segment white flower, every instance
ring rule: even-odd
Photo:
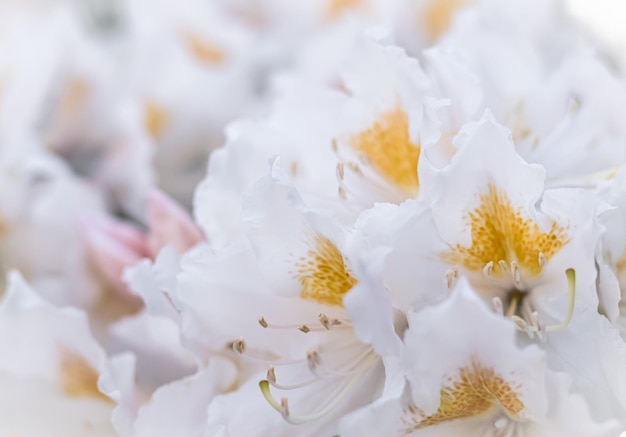
[[[123,94],[123,78],[115,57],[86,32],[75,10],[56,4],[37,13],[8,13],[9,23],[0,33],[1,56],[0,62],[0,143],[2,148],[23,148],[24,141],[31,141],[63,158],[75,172],[90,179],[104,194],[112,207],[122,209],[128,214],[137,216],[140,209],[139,199],[153,182],[150,144],[142,128],[140,118],[131,99]]]
[[[31,282],[39,293],[51,302],[62,305],[73,305],[92,309],[99,301],[105,291],[90,268],[77,229],[78,222],[83,214],[102,215],[104,208],[102,197],[91,187],[72,175],[62,162],[49,154],[28,150],[14,153],[0,153],[0,200],[0,253],[2,258],[0,263],[3,279],[8,269],[19,269],[27,280]]]
[[[595,250],[599,240],[601,228],[595,217],[602,211],[602,203],[589,193],[576,189],[543,190],[544,170],[539,166],[525,163],[515,152],[509,133],[488,115],[477,124],[468,127],[454,140],[460,150],[447,168],[431,171],[425,163],[431,189],[427,198],[432,201],[432,214],[438,233],[449,248],[437,255],[452,267],[467,274],[479,293],[503,308],[504,314],[515,317],[520,324],[531,331],[541,331],[545,325],[559,325],[570,318],[575,295],[569,293],[565,271],[573,268],[576,272],[577,301],[583,301],[587,305],[597,305],[595,286]]]
[[[177,435],[188,437],[201,437],[206,427],[207,413],[206,406],[215,395],[231,389],[235,381],[236,371],[231,362],[225,359],[216,357],[205,367],[201,368],[194,374],[162,386],[148,396],[135,383],[135,360],[133,354],[127,353],[110,358],[100,380],[100,389],[118,403],[112,418],[115,429],[121,437],[155,437]]]
[[[217,5],[194,0],[176,4],[166,1],[150,1],[136,0],[128,4],[128,12],[130,63],[129,85],[133,96],[142,109],[144,126],[155,145],[154,167],[158,185],[186,207],[190,204],[193,188],[204,175],[207,157],[211,151],[222,144],[224,126],[234,118],[252,112],[256,103],[254,56],[254,41],[250,32],[224,13]]]
[[[377,435],[438,436],[456,435],[477,436],[588,436],[615,435],[617,428],[615,422],[600,424],[592,420],[583,399],[568,392],[568,376],[548,371],[545,354],[536,346],[528,346],[522,349],[515,344],[515,328],[510,322],[494,315],[477,297],[463,279],[455,289],[452,297],[441,304],[409,315],[409,327],[404,336],[405,349],[404,362],[407,383],[404,389],[346,417],[340,426],[341,435],[356,436],[368,433]]]
[[[361,277],[365,278],[369,268],[358,265],[358,254],[350,249],[350,234],[338,223],[306,206],[278,161],[271,162],[270,176],[259,181],[244,198],[244,216],[252,249],[244,241],[212,253],[206,248],[199,247],[184,256],[175,301],[181,312],[185,342],[195,347],[201,357],[209,350],[221,350],[228,342],[241,356],[242,363],[256,363],[252,376],[234,393],[216,397],[209,407],[209,426],[223,425],[234,435],[249,433],[269,433],[273,435],[289,435],[296,430],[301,436],[335,431],[337,418],[374,398],[383,388],[382,356],[398,354],[399,341],[394,324],[394,313],[383,289],[371,290],[357,286]],[[257,423],[238,419],[240,415],[259,417]],[[278,411],[268,409],[267,402]]]
[[[26,435],[34,437],[61,435],[70,437],[89,436],[112,436],[113,432],[110,419],[114,404],[97,388],[98,376],[104,365],[105,353],[98,343],[91,337],[88,319],[82,311],[70,308],[56,308],[36,295],[15,271],[9,274],[9,288],[0,307],[0,380],[2,387],[0,398],[3,419],[0,424],[0,435]]]
[[[496,119],[511,130],[518,153],[529,162],[541,164],[546,168],[548,186],[592,186],[599,180],[612,174],[616,165],[624,160],[624,152],[621,146],[625,133],[617,115],[623,111],[626,88],[596,54],[586,40],[565,37],[563,42],[552,33],[561,19],[553,14],[543,14],[546,21],[533,30],[519,28],[517,16],[514,24],[502,19],[502,14],[484,14],[488,9],[479,8],[464,17],[439,46],[425,52],[425,67],[433,81],[439,85],[441,96],[450,98],[451,104],[441,110],[444,121],[442,128],[442,140],[447,141],[455,135],[463,124],[480,117],[486,108],[495,113]],[[534,2],[521,8],[531,11],[537,6]]]
[[[241,235],[242,228],[238,220],[241,211],[240,196],[264,174],[267,158],[279,154],[304,199],[311,207],[334,210],[346,223],[351,223],[360,212],[378,201],[400,202],[418,194],[420,181],[416,170],[423,143],[433,142],[432,128],[428,128],[431,115],[423,109],[429,83],[416,60],[408,57],[399,48],[384,46],[361,35],[355,37],[348,32],[347,37],[354,41],[347,58],[335,68],[338,85],[328,85],[326,73],[321,76],[322,84],[305,77],[285,87],[285,96],[277,101],[274,111],[264,120],[243,122],[230,126],[228,143],[212,156],[207,177],[196,191],[196,216],[199,224],[210,237],[213,245],[221,246]]]

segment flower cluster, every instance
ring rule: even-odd
[[[559,0],[203,0],[34,1],[0,5],[0,336],[0,435],[91,437],[335,436],[618,437],[626,428],[626,242],[626,81],[607,53],[575,23]]]

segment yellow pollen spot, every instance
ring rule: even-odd
[[[442,387],[440,393],[440,406],[434,414],[425,417],[422,410],[411,404],[405,412],[407,416],[403,421],[406,426],[402,431],[405,435],[430,426],[434,426],[455,420],[485,416],[499,408],[511,419],[521,419],[525,407],[519,397],[518,391],[521,387],[512,385],[491,368],[483,365],[473,358],[469,365],[459,369],[459,374],[454,378],[449,378],[449,384]]]
[[[99,391],[97,386],[98,378],[98,374],[94,368],[80,355],[68,349],[60,347],[60,373],[63,389],[67,396],[74,397],[91,397],[109,400],[109,398]]]
[[[480,205],[468,214],[467,219],[471,228],[472,246],[464,247],[459,244],[450,247],[452,252],[442,254],[444,260],[453,264],[460,265],[471,271],[481,271],[488,263],[492,262],[492,273],[496,275],[503,273],[502,260],[509,266],[514,260],[523,273],[533,276],[539,275],[543,267],[539,261],[541,255],[547,261],[569,242],[565,229],[554,222],[548,232],[542,232],[537,224],[529,218],[525,218],[522,207],[514,207],[505,192],[499,191],[494,185],[489,185],[487,193],[480,196]]]
[[[9,226],[7,222],[3,217],[4,216],[0,215],[0,238],[4,236],[5,236],[8,231]]]
[[[64,88],[59,101],[58,112],[62,121],[66,121],[75,117],[80,110],[85,104],[90,92],[90,86],[88,82],[81,78],[70,79]]]
[[[441,35],[447,31],[452,21],[454,14],[460,9],[468,4],[472,0],[430,0],[430,2],[426,8],[422,11],[423,15],[421,17],[420,24],[424,26],[427,35],[431,42],[438,40]]]
[[[328,18],[336,18],[349,10],[354,9],[361,8],[367,3],[363,0],[330,0],[328,5],[326,14]]]
[[[328,239],[320,235],[315,235],[315,248],[309,250],[306,256],[299,259],[296,264],[297,270],[296,277],[301,285],[301,292],[300,296],[304,299],[310,299],[322,304],[337,306],[343,306],[343,296],[358,282],[349,272],[345,264],[343,256],[337,247]]]
[[[200,62],[211,65],[219,65],[224,63],[226,59],[226,53],[221,48],[210,42],[198,36],[197,34],[188,31],[183,33],[183,38],[187,47],[193,56]]]
[[[402,108],[399,106],[383,114],[379,118],[370,128],[351,138],[350,142],[353,149],[361,153],[377,172],[393,183],[416,194],[419,185],[417,167],[420,154],[420,146],[412,142],[409,135],[409,123],[408,116]]]
[[[151,137],[156,140],[162,136],[167,127],[169,119],[166,109],[152,101],[148,101],[144,107],[144,126]]]
[[[623,275],[626,271],[626,251],[624,251],[618,259],[615,264],[615,268],[618,275]],[[1,234],[1,226],[1,222],[0,225],[0,236]]]

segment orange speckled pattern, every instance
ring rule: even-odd
[[[466,216],[471,230],[472,243],[470,247],[464,247],[458,244],[451,247],[451,252],[443,254],[443,259],[448,262],[459,265],[473,271],[481,271],[487,263],[493,262],[493,274],[503,274],[499,261],[504,260],[508,266],[513,260],[517,263],[522,272],[527,275],[535,276],[541,273],[542,267],[538,260],[541,252],[547,261],[562,248],[569,240],[565,229],[554,222],[548,232],[542,232],[537,224],[529,218],[525,217],[521,207],[515,207],[505,192],[498,190],[494,185],[488,185],[487,193],[480,196],[480,205]]]
[[[329,239],[317,234],[314,239],[314,248],[308,251],[307,255],[300,258],[296,264],[296,276],[300,283],[302,288],[300,296],[305,299],[310,299],[322,304],[337,306],[343,306],[343,296],[358,282],[347,269],[342,253]]]
[[[420,154],[420,146],[412,142],[409,135],[409,122],[407,114],[402,107],[398,106],[393,109],[380,115],[370,128],[351,138],[350,143],[354,150],[362,154],[370,165],[383,177],[394,184],[408,191],[417,192],[419,186],[417,167]]]
[[[442,387],[440,393],[441,398],[439,409],[433,414],[426,417],[416,405],[410,405],[405,411],[402,432],[406,435],[420,429],[459,419],[484,416],[496,409],[501,408],[509,418],[520,419],[525,408],[519,396],[520,387],[507,381],[492,368],[484,365],[473,358],[468,365],[460,368],[457,376],[448,378],[447,384]]]

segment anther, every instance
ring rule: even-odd
[[[521,280],[521,275],[519,267],[516,261],[512,261],[511,264],[511,273],[514,280],[516,284],[520,284]]]
[[[272,384],[276,383],[276,380],[275,369],[273,366],[269,366],[267,372],[267,380],[271,382]]]
[[[503,305],[501,298],[496,296],[492,299],[492,303],[493,307],[495,313],[500,316],[504,316]]]
[[[344,188],[340,186],[339,188],[338,186],[338,193],[341,199],[346,200],[347,200],[347,196],[346,192]]]
[[[505,428],[506,427],[508,423],[508,419],[505,417],[500,417],[500,418],[495,421],[494,421],[493,425],[496,429],[501,430]]]
[[[508,271],[508,267],[507,263],[503,260],[501,260],[497,263],[500,265],[502,272],[506,272]]]
[[[332,326],[341,325],[341,321],[337,319],[329,319],[325,314],[321,313],[320,313],[318,317],[321,325],[325,328],[325,329],[330,330]]]
[[[244,354],[243,353],[245,350],[245,343],[243,338],[242,337],[238,337],[233,343],[233,349],[240,354]]]
[[[348,167],[351,171],[357,175],[362,176],[363,174],[359,165],[357,164],[359,163],[351,162],[347,162]]]
[[[488,277],[491,275],[493,267],[493,261],[490,261],[484,266],[482,271],[485,276]]]
[[[536,332],[537,332],[537,328],[534,326],[530,324],[524,319],[516,315],[511,317],[511,318],[514,322],[516,326],[519,330],[524,332],[528,335],[530,339],[533,339]]]
[[[546,338],[545,330],[545,326],[542,319],[537,311],[533,311],[530,316],[532,325],[537,334],[537,335],[540,340],[545,342]]]
[[[331,141],[331,148],[333,152],[337,153],[338,151],[338,146],[337,141],[334,137]]]
[[[526,321],[520,317],[516,315],[514,315],[510,317],[511,319],[515,324],[517,328],[521,331],[528,331],[528,325]]]
[[[290,414],[289,413],[288,399],[286,398],[281,398],[281,407],[280,411],[283,416],[283,418],[287,419],[288,418]]]
[[[543,268],[546,264],[547,261],[545,256],[541,251],[538,256],[538,262],[541,268]]]
[[[267,328],[268,326],[268,324],[264,318],[265,317],[261,317],[258,321],[260,325],[264,328]]]
[[[298,327],[298,331],[299,330],[304,333],[306,333],[310,332],[310,328],[306,325],[302,325]]]
[[[344,167],[344,163],[343,162],[339,162],[336,167],[336,169],[337,175],[340,180],[343,180],[345,175]]]
[[[314,350],[309,350],[307,353],[307,361],[309,369],[313,372],[315,372],[316,367],[318,367],[320,363],[320,356],[318,351],[313,349]]]
[[[453,268],[447,271],[445,275],[446,283],[446,284],[448,288],[452,288],[455,282],[455,280],[459,275],[459,271],[458,266],[454,266]]]

